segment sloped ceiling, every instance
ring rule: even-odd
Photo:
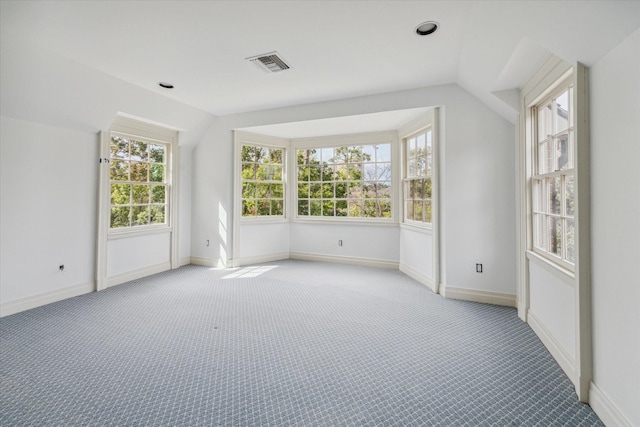
[[[640,26],[640,2],[636,1],[125,1],[3,1],[1,5],[0,29],[4,44],[18,42],[66,59],[85,67],[217,116],[451,83],[457,83],[509,120],[515,121],[515,113],[502,95],[522,84],[549,52],[570,62],[579,61],[590,66]],[[291,70],[273,74],[265,73],[244,59],[251,56],[277,50],[292,66]],[[442,27],[432,36],[420,37],[413,32],[417,25],[426,20],[438,21]],[[158,85],[162,80],[176,85],[172,90],[161,89]]]

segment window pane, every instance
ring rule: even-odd
[[[166,197],[166,187],[164,186],[155,186],[153,187],[152,188],[152,203],[165,203]]]
[[[269,191],[269,184],[267,183],[257,183],[256,186],[256,197],[260,199],[261,198],[263,198],[268,197]]]
[[[310,215],[313,216],[321,216],[322,210],[322,206],[320,201],[311,201],[310,204]]]
[[[256,188],[257,184],[252,182],[246,182],[242,184],[242,198],[244,199],[248,199],[255,198],[256,196]]]
[[[111,214],[110,227],[115,228],[130,227],[130,206],[124,206],[122,207],[111,207]]]
[[[573,219],[566,219],[566,241],[567,251],[566,258],[569,263],[575,264],[575,223]]]
[[[569,175],[565,177],[566,183],[565,193],[566,207],[566,216],[574,216],[575,208],[575,176]]]
[[[270,197],[277,198],[283,198],[284,196],[283,191],[284,193],[284,188],[283,184],[271,184],[270,187],[270,193],[271,193]]]
[[[346,198],[347,196],[347,183],[345,182],[337,182],[335,188],[336,193],[335,196],[337,198]]]
[[[389,181],[391,180],[391,163],[384,162],[386,163],[378,163],[376,167],[376,179],[378,180]]]
[[[309,196],[309,184],[298,184],[298,197],[301,198],[308,198]]]
[[[335,202],[333,201],[323,201],[322,204],[322,215],[325,216],[334,216],[335,214]]]
[[[348,197],[353,198],[358,198],[362,196],[363,192],[363,191],[362,187],[360,183],[352,182],[349,185],[348,193]]]
[[[321,179],[321,168],[318,166],[311,166],[309,169],[310,181],[320,181]]]
[[[283,200],[271,200],[271,215],[283,215],[284,213],[283,204]]]
[[[334,170],[333,166],[324,166],[321,168],[322,172],[322,181],[333,181],[334,177]]]
[[[269,153],[269,157],[270,163],[275,164],[282,165],[283,163],[283,150],[281,149],[270,149]]]
[[[419,135],[418,135],[416,139],[417,143],[416,147],[418,156],[424,156],[426,152],[426,141],[425,134],[423,133]]]
[[[262,199],[264,200],[257,200],[257,215],[260,216],[267,216],[271,214],[271,205],[270,200],[266,199]]]
[[[413,200],[408,200],[406,203],[406,212],[405,212],[407,220],[408,219],[412,220],[416,219],[414,217]]]
[[[131,162],[130,165],[130,180],[140,182],[148,182],[149,168],[149,164],[145,163]]]
[[[320,151],[321,162],[326,163],[333,163],[334,159],[334,152],[333,148],[322,148]]]
[[[150,152],[150,160],[151,162],[160,163],[164,163],[165,153],[165,146],[163,145],[154,144],[150,144],[149,148]]]
[[[150,216],[150,210],[149,206],[134,206],[132,209],[132,225],[134,226],[145,225],[149,224]]]
[[[164,171],[165,169],[163,165],[157,164],[152,164],[151,166],[150,181],[155,182],[163,182],[164,180]]]
[[[379,144],[377,149],[377,153],[376,161],[381,162],[390,162],[391,160],[391,144]]]
[[[540,174],[547,173],[555,171],[555,167],[554,162],[555,159],[553,147],[551,142],[544,142],[539,144],[538,155],[538,173]]]
[[[425,201],[424,204],[424,221],[428,223],[432,223],[432,206],[431,201]]]
[[[110,157],[112,158],[129,159],[129,140],[118,136],[112,136],[111,139],[110,149],[111,155]]]
[[[569,145],[569,133],[565,133],[558,136],[556,140],[557,170],[565,170],[573,167],[573,163],[570,156]]]
[[[546,250],[545,241],[545,237],[547,233],[546,228],[545,216],[538,214],[533,214],[534,241],[534,245],[539,248]]]
[[[253,180],[255,179],[256,169],[255,164],[251,163],[246,163],[242,165],[241,179],[246,180]]]
[[[348,204],[346,200],[336,201],[336,216],[343,216],[343,217],[348,215]]]
[[[165,223],[165,206],[151,206],[150,211],[151,214],[150,219],[150,223],[153,224],[160,224]]]
[[[324,183],[326,184],[322,184],[322,197],[325,198],[333,198],[334,196],[334,184],[332,183]]]
[[[428,199],[431,199],[432,197],[432,179],[430,178],[428,178],[424,180],[424,197]]]
[[[249,200],[243,200],[242,203],[242,216],[255,216],[257,213],[257,209],[256,202],[253,198]]]
[[[361,156],[362,161],[366,162],[370,162],[375,161],[375,156],[376,146],[370,145],[366,145],[362,147],[362,158]]]
[[[414,201],[414,209],[413,207],[414,213],[414,217],[416,221],[423,221],[423,204],[422,200],[418,200]]]
[[[546,140],[550,137],[552,133],[551,122],[552,113],[551,112],[551,104],[548,104],[538,110],[538,115],[537,120],[538,124],[537,133],[538,131],[537,140],[539,142]]]
[[[547,178],[547,193],[548,197],[547,201],[548,205],[548,213],[560,215],[561,213],[562,196],[561,189],[561,177],[555,177],[553,178]]]
[[[312,198],[321,198],[322,185],[319,183],[312,183],[310,186],[310,192],[309,197]]]
[[[131,159],[141,161],[148,161],[148,144],[144,142],[132,140],[130,143],[131,155]]]
[[[413,177],[417,175],[417,168],[416,159],[413,159],[413,158],[408,161],[408,167],[407,176],[409,177]]]
[[[569,125],[569,91],[567,90],[560,95],[556,99],[556,134],[566,130]]]
[[[349,216],[352,217],[362,217],[362,202],[359,200],[350,200],[348,201],[349,207]]]
[[[130,204],[131,197],[130,192],[132,187],[128,184],[111,184],[111,205],[119,205]]]
[[[241,160],[244,162],[255,162],[255,150],[253,146],[249,146],[243,145],[242,147]]]
[[[299,200],[298,203],[298,215],[301,216],[305,216],[309,214],[309,201],[305,200]]]
[[[110,179],[116,181],[129,181],[129,162],[120,160],[114,159],[110,161]]]
[[[132,200],[133,204],[145,204],[149,203],[150,197],[150,185],[133,185],[132,190]]]
[[[560,257],[562,257],[562,240],[563,235],[562,228],[562,222],[560,218],[552,217],[548,217],[548,235],[549,243],[548,250],[550,253]]]
[[[407,153],[407,157],[409,158],[413,158],[417,155],[416,142],[416,138],[410,138],[407,144],[408,148]]]

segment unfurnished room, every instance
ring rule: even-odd
[[[640,426],[640,2],[622,0],[298,1],[34,1],[0,0],[0,425],[333,426]]]

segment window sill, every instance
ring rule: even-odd
[[[289,221],[287,218],[283,217],[272,218],[266,217],[244,217],[240,219],[240,225],[260,225],[275,224],[279,224],[288,223]]]
[[[527,259],[532,262],[546,270],[548,272],[554,275],[569,285],[573,286],[575,282],[575,274],[569,270],[532,251],[526,251]]]
[[[130,230],[132,229],[120,230],[115,231],[113,230],[109,230],[107,238],[109,240],[116,240],[157,234],[172,233],[172,227],[164,226],[145,227],[144,229]]]
[[[392,219],[354,219],[356,218],[348,219],[343,217],[340,219],[335,219],[341,217],[319,217],[317,218],[299,218],[291,219],[293,223],[317,224],[332,225],[342,225],[365,226],[383,226],[396,227],[399,225]]]
[[[433,235],[433,230],[432,226],[425,226],[416,224],[408,223],[404,223],[400,224],[400,228],[404,229],[425,234]]]

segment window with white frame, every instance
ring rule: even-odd
[[[285,152],[284,148],[269,147],[250,144],[243,144],[241,148],[241,171],[242,205],[242,217],[285,217],[285,170],[284,166]]]
[[[572,103],[573,95],[573,88],[570,81],[564,81],[547,97],[532,107],[533,126],[534,136],[532,146],[533,172],[531,177],[532,193],[532,215],[533,247],[534,251],[572,270],[575,263],[575,198],[576,178],[574,124]]]
[[[432,196],[433,174],[433,131],[431,126],[403,139],[404,159],[404,178],[403,182],[404,192],[404,222],[430,226],[432,222]]]
[[[169,186],[168,175],[170,143],[145,138],[112,131],[110,135],[110,156],[109,160],[110,190],[110,229],[130,229],[136,227],[168,225],[168,196]]]
[[[324,217],[359,218],[372,219],[377,218],[389,220],[392,216],[392,180],[391,143],[333,146],[319,146],[298,148],[296,152],[297,180],[297,218]]]

